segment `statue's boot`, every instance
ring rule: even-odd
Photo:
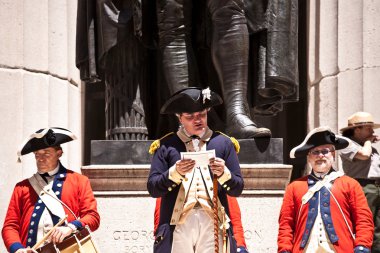
[[[238,83],[234,85],[224,86],[224,99],[226,110],[226,121],[227,125],[226,130],[227,134],[239,139],[244,139],[264,137],[271,137],[271,131],[267,128],[259,127],[254,123],[250,117],[249,109],[246,97],[246,85],[242,85],[242,83]]]
[[[242,1],[234,1],[222,0],[215,1],[209,0],[209,4],[213,25],[212,53],[214,65],[218,74],[223,90],[223,95],[226,114],[226,133],[234,137],[241,139],[261,137],[271,137],[271,131],[266,128],[260,128],[251,120],[247,98],[248,61],[249,49],[249,42],[247,25],[243,9],[244,7]]]
[[[232,118],[227,126],[226,132],[231,136],[240,139],[260,138],[267,137],[271,137],[271,133],[270,129],[263,127],[257,127],[257,126],[247,115],[243,114],[238,114]]]

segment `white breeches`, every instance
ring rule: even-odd
[[[206,211],[201,208],[196,208],[189,211],[190,212],[184,224],[177,224],[175,229],[173,235],[172,253],[214,253],[214,230],[213,221],[207,213]],[[222,247],[223,243],[222,238],[220,232],[219,239],[219,252],[223,253],[222,252]]]

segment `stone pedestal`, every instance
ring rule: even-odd
[[[137,253],[152,252],[153,246],[153,215],[155,203],[155,199],[151,198],[146,189],[146,184],[150,166],[151,155],[147,152],[152,141],[92,141],[91,165],[82,167],[82,173],[90,178],[91,184],[98,202],[98,206],[101,217],[101,227],[93,234],[102,252],[114,252]],[[242,195],[238,199],[240,205],[247,246],[250,252],[264,252],[271,253],[277,250],[276,238],[278,227],[277,221],[282,201],[283,192],[290,178],[292,166],[283,164],[282,145],[282,139],[271,138],[273,139],[247,140],[239,140],[241,148],[239,155],[240,164],[245,183],[245,188]]]
[[[148,151],[152,141],[141,141],[137,140],[125,141],[101,140],[93,140],[91,143],[91,164],[96,165],[137,164],[150,164],[151,160],[151,156]],[[283,163],[283,140],[280,138],[263,138],[255,140],[249,139],[243,139],[239,140],[240,147],[239,158],[240,163],[255,164],[279,164]]]

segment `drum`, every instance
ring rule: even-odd
[[[59,244],[48,243],[35,251],[42,253],[100,253],[96,246],[94,242],[90,231],[88,227],[83,229],[66,238],[66,239]]]

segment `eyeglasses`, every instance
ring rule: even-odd
[[[327,149],[318,150],[314,150],[309,152],[309,154],[316,156],[319,156],[321,154],[325,156],[326,155],[330,152],[336,151],[334,149],[330,149],[326,148]]]

